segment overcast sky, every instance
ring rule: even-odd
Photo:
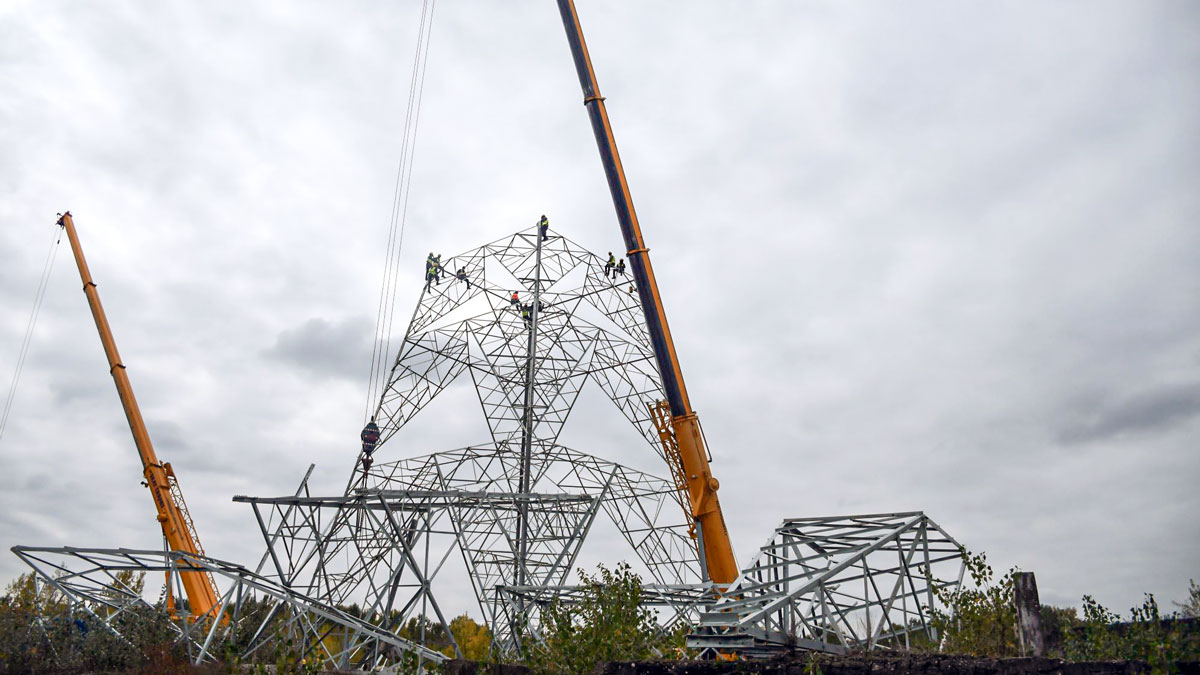
[[[579,10],[666,306],[692,400],[706,426],[731,535],[744,563],[782,518],[922,509],[971,550],[1036,573],[1043,602],[1076,605],[1085,593],[1123,614],[1147,592],[1178,601],[1200,571],[1200,9],[1194,2],[579,2]],[[315,491],[338,494],[356,457],[419,2],[25,2],[0,1],[0,391],[7,390],[58,211],[70,208],[160,458],[173,463],[209,554],[254,563],[262,549],[250,511],[230,496],[288,494],[312,461]],[[410,271],[397,300],[401,321],[417,301],[426,252],[458,253],[530,225],[545,212],[555,229],[594,251],[618,250],[621,241],[555,3],[439,2],[435,13],[402,260]],[[161,540],[130,436],[64,240],[1,448],[0,544],[157,547]],[[601,394],[585,392],[562,440],[574,448],[666,475]],[[483,421],[462,422],[472,397],[465,379],[380,453],[390,460],[486,440]],[[0,554],[0,582],[24,572],[15,556]],[[628,552],[593,547],[584,559],[616,561]]]

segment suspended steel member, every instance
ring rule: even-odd
[[[372,418],[363,429],[360,435],[363,456],[362,460],[364,473],[369,470],[373,462],[372,455],[376,448],[380,437],[380,430],[375,421],[375,417]]]

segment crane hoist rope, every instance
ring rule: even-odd
[[[364,415],[364,423],[376,412],[387,366],[394,315],[395,302],[400,280],[399,261],[403,243],[408,203],[411,192],[412,166],[423,92],[433,18],[436,0],[424,0],[418,27],[418,35],[411,72],[401,145],[401,156],[397,168],[383,272],[381,281],[370,371]]]
[[[3,412],[0,416],[0,439],[2,439],[9,419],[19,382],[28,353],[37,321],[44,298],[61,239],[61,228],[57,228],[52,234],[50,248],[47,254],[39,284],[35,294],[33,306],[24,337],[20,348],[8,394]]]
[[[150,490],[157,512],[157,518],[169,549],[195,555],[204,555],[194,525],[182,496],[176,476],[170,464],[160,462],[156,455],[109,325],[75,230],[72,216],[69,211],[60,215],[58,224],[67,234],[83,284],[83,289],[93,315],[115,384],[143,466],[144,483]],[[217,616],[220,609],[217,590],[212,576],[204,570],[184,571],[179,573],[193,620]],[[173,596],[168,592],[168,602],[174,614]]]

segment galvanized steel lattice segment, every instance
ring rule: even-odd
[[[537,611],[564,586],[581,548],[599,513],[612,521],[657,585],[684,585],[701,579],[686,497],[672,482],[559,445],[557,440],[583,385],[593,379],[662,459],[662,445],[649,411],[664,396],[637,297],[625,279],[605,268],[605,260],[556,234],[542,240],[536,227],[442,261],[442,279],[428,281],[386,381],[375,416],[381,441],[370,463],[359,462],[343,497],[317,500],[238,498],[253,504],[267,542],[276,541],[279,575],[293,585],[335,603],[359,602],[373,611],[424,616],[427,606],[444,622],[430,589],[434,577],[455,551],[461,554],[480,608],[502,649],[512,648],[518,636],[536,636]],[[470,375],[492,438],[479,445],[388,462],[374,462],[392,437],[464,371]],[[418,595],[398,592],[408,584]],[[694,615],[694,606],[673,613]],[[537,302],[536,316],[523,312]],[[420,556],[425,567],[408,563]],[[516,596],[503,589],[523,588]]]
[[[796,648],[835,652],[851,649],[908,649],[916,634],[937,643],[930,622],[937,589],[958,587],[965,569],[961,545],[922,512],[786,519],[725,594],[702,615],[699,630],[688,638],[689,647],[754,654]]]
[[[535,443],[555,443],[583,384],[594,379],[661,458],[663,453],[648,407],[665,398],[637,296],[626,277],[606,274],[605,260],[556,233],[540,243],[536,226],[443,261],[444,275],[423,294],[390,372],[377,411],[382,445],[465,370],[474,383],[494,442],[499,448],[518,442],[522,431],[525,386],[532,386],[535,397]],[[533,382],[526,383],[528,322],[522,318],[520,305],[532,303],[537,277],[541,282]],[[540,244],[541,270],[533,269]],[[511,301],[514,290],[520,294],[519,305]],[[454,278],[461,268],[467,282]]]
[[[16,546],[11,550],[34,571],[36,583],[50,586],[61,597],[71,618],[87,618],[125,641],[125,631],[136,631],[138,623],[161,621],[171,629],[196,663],[228,657],[230,648],[240,661],[248,663],[273,660],[269,651],[283,640],[290,640],[297,657],[328,664],[341,669],[392,671],[424,662],[441,663],[447,658],[443,654],[404,639],[361,616],[304,593],[234,563],[176,551],[59,547],[55,548]],[[177,602],[182,603],[180,573],[211,573],[222,590],[218,614],[214,617],[191,618],[185,607],[178,607],[179,616],[168,622],[163,597],[153,604],[122,579],[123,572],[166,576],[166,589],[172,589]]]

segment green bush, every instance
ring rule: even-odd
[[[118,671],[151,666],[165,673],[187,662],[175,647],[173,631],[161,614],[144,606],[127,609],[119,614],[102,614],[123,637],[118,637],[95,617],[87,613],[71,612],[65,598],[48,584],[35,584],[34,573],[27,573],[12,582],[0,602],[0,673]],[[113,583],[126,586],[131,592],[140,593],[143,581],[140,574],[119,572]]]
[[[984,553],[975,554],[963,549],[963,559],[972,584],[952,591],[947,586],[935,589],[937,599],[944,609],[936,608],[932,610],[932,623],[938,636],[942,636],[941,649],[946,652],[976,656],[1002,657],[1019,655],[1016,628],[1016,611],[1013,602],[1013,580],[1016,569],[1011,569],[996,581]]]
[[[1163,615],[1153,595],[1147,594],[1142,605],[1131,609],[1129,621],[1122,622],[1118,614],[1107,609],[1091,596],[1082,596],[1082,619],[1073,608],[1041,607],[1041,619],[1048,655],[1071,661],[1138,660],[1150,664],[1154,672],[1170,672],[1175,664],[1184,661],[1200,661],[1200,630],[1179,619],[1193,617],[1200,608],[1200,589],[1192,580],[1189,600],[1179,604],[1182,614]],[[942,607],[933,609],[933,625],[941,639],[939,646],[943,652],[984,657],[1009,657],[1019,655],[1015,607],[1013,603],[1013,580],[1015,567],[997,579],[984,554],[962,550],[970,584],[953,592],[944,587],[934,591]]]
[[[1083,596],[1083,620],[1068,628],[1063,638],[1062,658],[1074,661],[1134,660],[1147,662],[1155,672],[1171,672],[1173,665],[1181,661],[1200,661],[1200,636],[1184,622],[1176,621],[1177,615],[1162,616],[1153,594],[1146,594],[1142,605],[1130,609],[1130,622],[1119,622],[1119,616],[1101,605],[1091,596]]]
[[[683,633],[664,634],[650,611],[641,605],[643,591],[641,580],[626,563],[621,563],[613,570],[600,565],[594,575],[580,574],[584,588],[583,600],[575,604],[554,603],[543,612],[541,625],[544,642],[526,646],[527,662],[537,673],[558,675],[585,675],[593,670],[598,663],[612,661],[637,661],[673,656],[682,648]]]

